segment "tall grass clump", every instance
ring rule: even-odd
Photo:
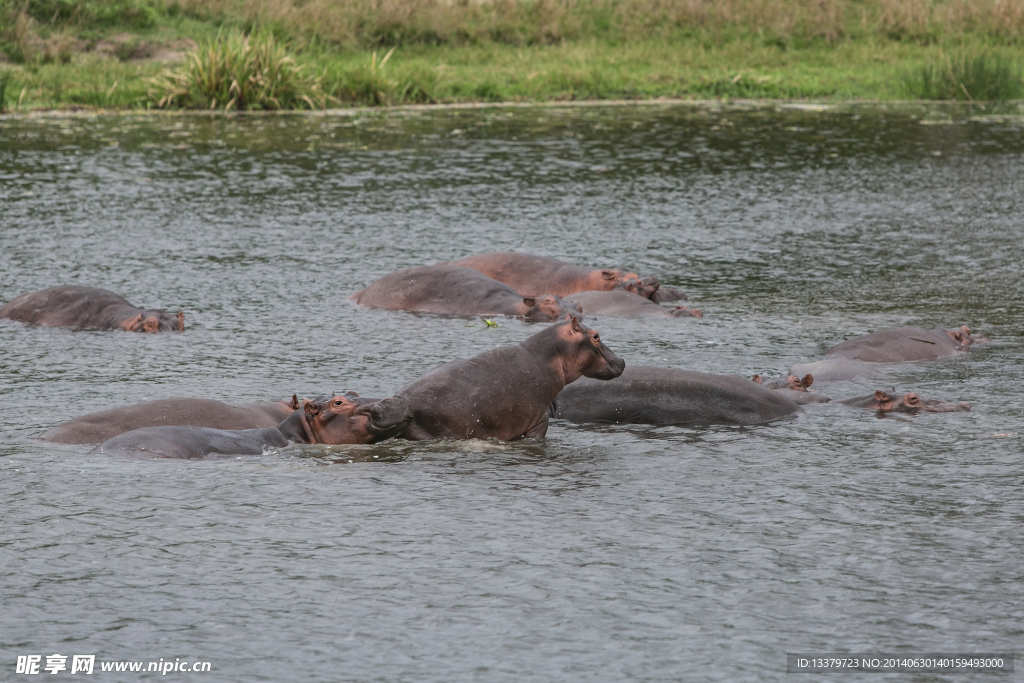
[[[3,68],[5,69],[0,69],[0,114],[4,113],[6,109],[6,91],[12,79],[12,73],[10,69]]]
[[[202,108],[231,110],[324,108],[330,98],[322,88],[322,76],[316,75],[310,65],[300,63],[287,42],[280,41],[269,29],[258,29],[248,35],[236,29],[223,32],[188,53],[184,64],[177,69],[166,71],[151,80],[150,100],[159,108]]]
[[[930,100],[963,100],[1002,101],[1024,98],[1024,69],[1019,62],[1007,56],[990,51],[969,52],[964,51],[952,54],[944,54],[913,71],[905,72],[902,76],[904,90],[914,98]]]

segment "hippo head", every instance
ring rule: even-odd
[[[927,412],[965,412],[970,411],[970,406],[965,403],[952,403],[939,400],[921,398],[915,391],[900,396],[894,393],[889,393],[878,389],[868,400],[868,405],[863,406],[884,413],[894,412],[898,413],[917,414]]]
[[[639,281],[640,279],[636,273],[619,269],[605,269],[591,271],[587,276],[585,280],[585,291],[609,291],[615,289],[621,282],[632,281]]]
[[[643,279],[636,278],[618,281],[616,287],[635,293],[649,300],[660,287],[660,282],[657,277],[651,276]]]
[[[989,341],[988,336],[981,332],[972,333],[971,329],[967,326],[963,326],[953,329],[943,329],[942,331],[946,333],[959,349],[964,349],[974,344],[984,343]]]
[[[566,384],[573,382],[581,376],[602,380],[609,380],[619,376],[625,368],[625,362],[604,345],[598,332],[583,325],[577,315],[566,315],[566,321],[557,326],[558,345],[563,363],[563,370]]]
[[[338,395],[303,401],[302,408],[289,417],[279,428],[289,436],[295,435],[299,440],[309,443],[330,444],[363,444],[374,443],[400,434],[408,424],[412,417],[404,400],[398,398],[376,399],[364,399],[350,393],[345,395]],[[286,430],[286,425],[292,428],[290,435]],[[295,426],[302,432],[296,433]]]
[[[184,313],[180,310],[175,317],[163,310],[154,309],[145,311],[135,316],[124,320],[119,324],[122,329],[133,332],[153,333],[184,330]]]
[[[760,384],[766,388],[771,389],[785,389],[806,392],[813,383],[813,376],[809,373],[802,378],[795,375],[788,375],[787,377],[769,378],[764,378],[759,375],[754,375],[752,379],[755,383]]]
[[[701,310],[684,306],[676,306],[670,313],[670,317],[683,317],[702,318],[703,314]]]
[[[552,294],[546,294],[536,297],[523,297],[523,303],[524,311],[522,315],[527,320],[538,322],[549,322],[557,320],[568,314],[582,314],[582,307],[578,304],[565,301],[560,297]]]

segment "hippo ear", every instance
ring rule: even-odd
[[[804,388],[808,388],[812,385],[814,380],[812,374],[808,373],[801,379],[801,384]]]
[[[314,417],[320,413],[320,409],[319,405],[313,403],[312,401],[306,400],[303,404],[303,408],[306,415],[310,417]]]
[[[886,405],[890,403],[890,399],[889,395],[885,392],[881,390],[876,390],[873,397],[875,401],[880,407]]]
[[[532,297],[524,297],[523,299],[523,303],[528,307],[533,307],[536,303],[536,299]]]
[[[177,313],[178,331],[185,331],[185,317],[183,311],[180,311]]]
[[[125,320],[121,324],[122,328],[127,331],[139,331],[143,319],[143,315],[139,314],[133,318]]]
[[[289,404],[292,409],[295,410],[299,409],[300,405],[297,396],[297,394],[293,394],[290,404]]]
[[[580,332],[581,328],[580,321],[579,317],[570,313],[566,315],[570,325],[571,330],[575,332]]]
[[[609,270],[602,270],[602,278],[605,280],[613,280],[617,279],[615,271]]]
[[[751,378],[754,383],[758,384],[762,384],[762,377],[758,374],[756,374]]]

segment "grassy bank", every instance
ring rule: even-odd
[[[456,0],[305,0],[179,0],[170,4],[155,0],[0,0],[0,47],[9,63],[0,65],[0,103],[11,109],[86,107],[109,108],[288,108],[440,102],[694,97],[857,99],[1012,99],[1024,97],[1024,3],[1019,0],[861,0],[619,0],[495,0],[487,2]]]

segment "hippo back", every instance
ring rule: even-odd
[[[104,442],[93,451],[108,454],[130,454],[148,457],[184,459],[204,458],[212,454],[239,455],[259,455],[267,448],[287,446],[289,440],[276,428],[234,431],[185,426],[164,426],[138,429],[120,434]]]
[[[631,317],[672,317],[669,310],[637,294],[621,289],[616,289],[608,291],[592,291],[578,292],[564,297],[566,301],[580,304],[584,315]]]
[[[131,306],[128,301],[113,292],[96,288],[77,286],[59,286],[19,296],[0,309],[0,316],[27,323],[48,326],[87,327],[106,309],[112,306]]]
[[[454,266],[441,265],[408,268],[386,275],[351,297],[359,304],[377,308],[452,315],[471,315],[489,313],[503,314],[522,302],[522,298],[514,289],[475,270]]]
[[[717,375],[685,370],[643,366],[628,366],[618,378],[602,382],[584,378],[564,388],[552,405],[552,417],[578,422],[605,422],[643,424],[759,424],[796,412],[800,407],[780,392],[765,389],[745,378],[734,375]]]
[[[293,408],[284,401],[235,407],[215,400],[190,398],[177,398],[157,400],[89,414],[58,425],[37,438],[47,441],[72,444],[101,443],[121,433],[147,427],[179,425],[231,430],[257,429],[276,426],[293,412]]]
[[[954,357],[959,354],[958,346],[942,329],[928,330],[918,327],[906,327],[889,330],[885,330],[847,340],[835,346],[824,355],[826,359],[838,358],[858,360],[868,362],[906,362]]]

